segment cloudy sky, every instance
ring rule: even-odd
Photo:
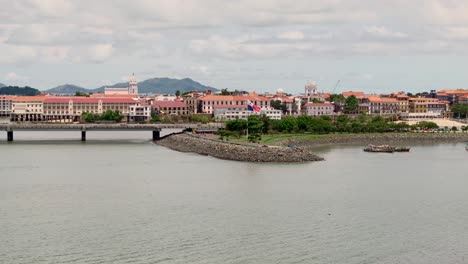
[[[66,82],[90,88],[126,80],[133,71],[140,81],[152,77],[191,78],[205,84],[220,88],[271,91],[281,88],[293,92],[301,92],[307,79],[317,81],[319,88],[328,91],[333,90],[337,81],[342,80],[336,91],[361,90],[368,92],[382,92],[394,90],[416,91],[434,89],[468,87],[468,1],[450,0],[379,0],[293,0],[241,0],[233,1],[211,0],[79,0],[0,0],[0,82],[12,85],[29,85],[44,90]]]

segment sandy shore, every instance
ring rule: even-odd
[[[423,120],[419,120],[403,121],[397,121],[397,123],[400,122],[405,122],[411,125],[415,124],[421,121],[428,121],[436,123],[440,128],[447,127],[451,128],[454,126],[458,128],[459,128],[462,126],[467,126],[468,124],[463,123],[455,121],[448,119],[427,119]]]

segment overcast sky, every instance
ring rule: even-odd
[[[47,89],[67,82],[89,88],[126,80],[133,71],[139,80],[155,77],[188,78],[219,88],[271,91],[281,88],[294,93],[302,91],[307,80],[316,80],[320,90],[332,91],[337,81],[342,80],[335,92],[347,90],[362,90],[370,93],[396,90],[415,91],[434,89],[468,87],[468,1],[456,0],[378,0],[329,0],[325,1],[305,0],[284,1],[264,0],[210,1],[196,0],[79,0],[0,0],[0,82],[11,85],[28,85],[41,89]]]

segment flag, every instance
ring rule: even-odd
[[[247,100],[247,104],[249,112],[250,111],[252,111],[258,114],[259,114],[261,110],[258,106],[254,104],[249,100]]]

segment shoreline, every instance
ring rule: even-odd
[[[468,133],[418,133],[411,132],[407,133],[392,133],[370,134],[330,134],[309,138],[303,135],[292,135],[288,137],[287,135],[275,141],[274,144],[280,146],[286,146],[290,144],[302,147],[310,147],[327,145],[338,144],[404,144],[439,143],[461,143],[468,142]]]
[[[300,148],[294,148],[278,146],[264,145],[253,145],[238,143],[227,142],[213,139],[205,138],[198,135],[184,134],[174,134],[153,142],[156,144],[162,146],[181,152],[189,152],[207,156],[211,156],[220,159],[246,162],[275,163],[295,163],[315,161],[322,161],[324,159],[314,154],[309,150]]]

